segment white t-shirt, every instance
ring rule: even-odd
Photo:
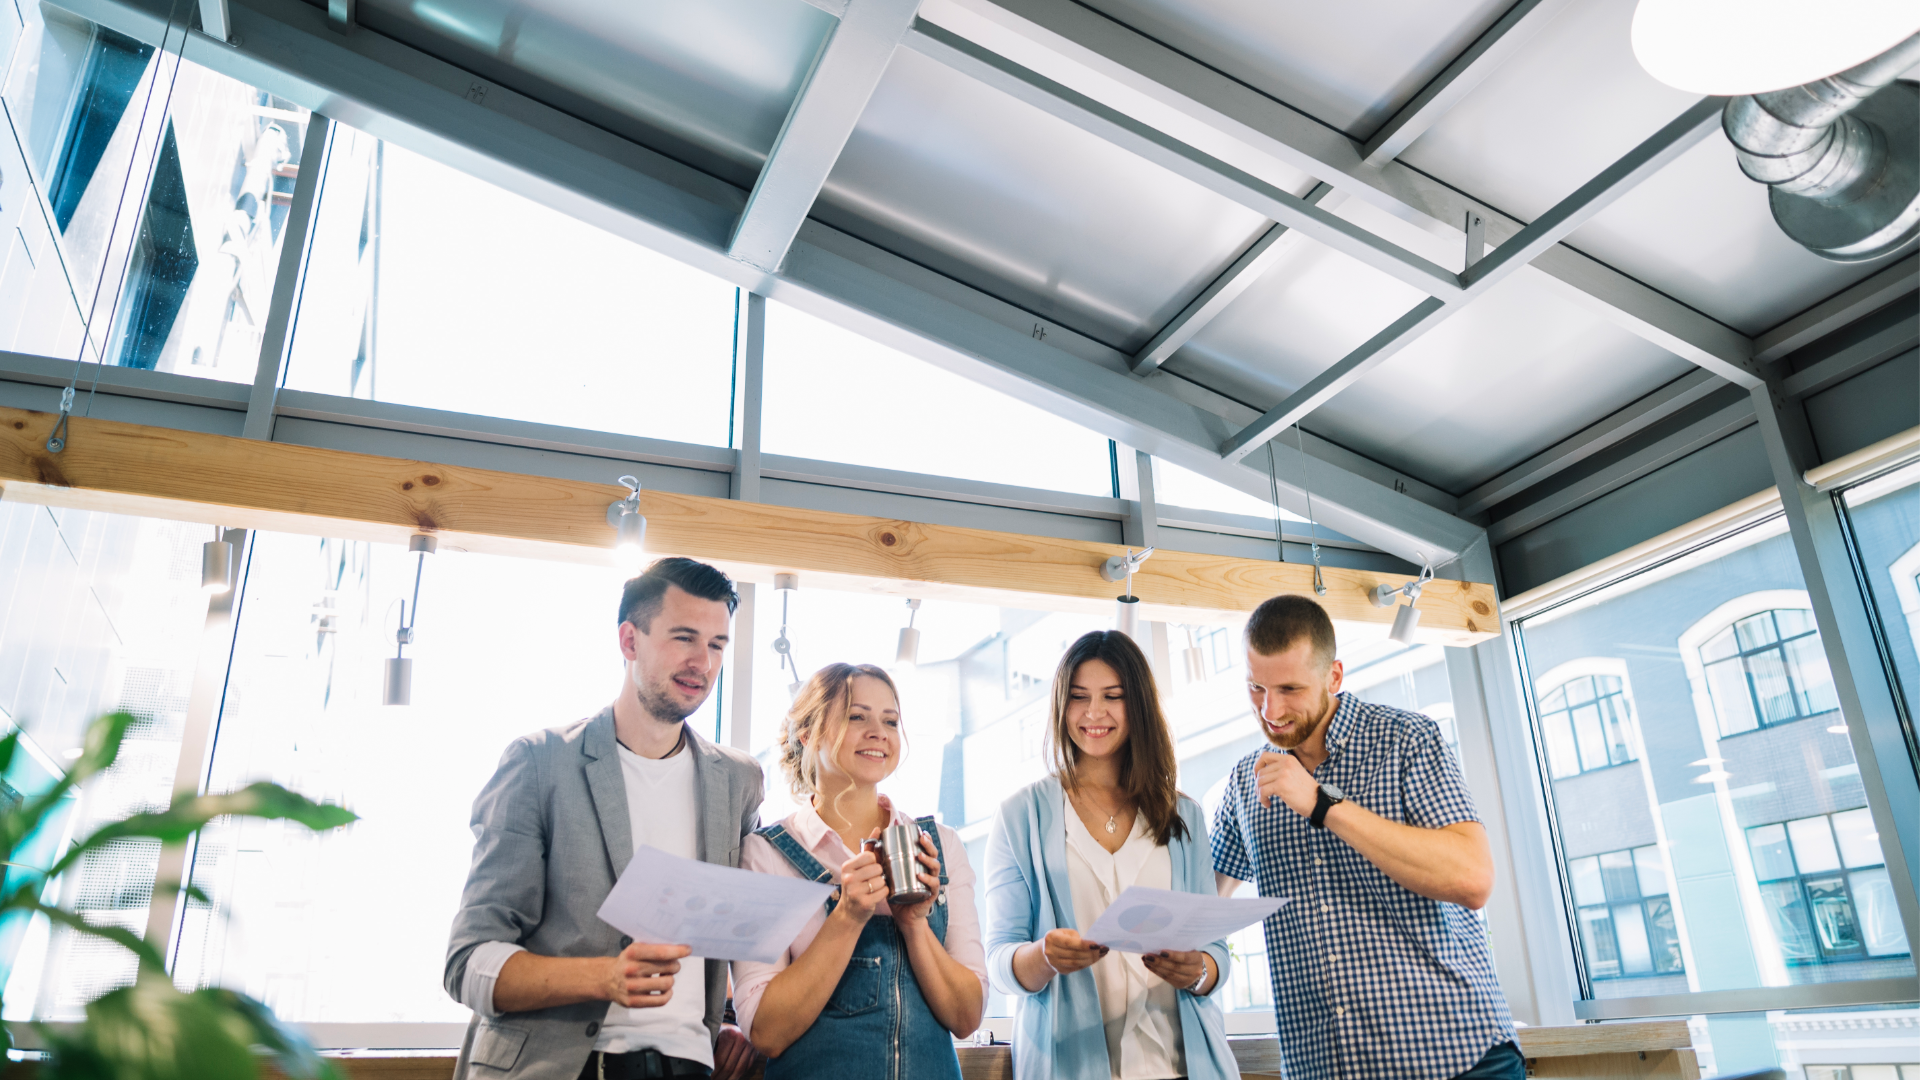
[[[1091,966],[1101,1008],[1113,1080],[1158,1080],[1186,1075],[1177,990],[1147,969],[1138,955],[1113,951]],[[1083,931],[1092,925],[1120,893],[1132,885],[1169,890],[1171,886],[1171,858],[1167,847],[1155,844],[1142,815],[1136,813],[1133,828],[1118,852],[1108,853],[1088,829],[1068,799],[1063,797],[1069,887],[1072,895],[1074,920]]]
[[[621,745],[617,747],[625,783],[634,848],[649,846],[678,857],[697,858],[698,813],[692,748],[686,746],[668,758],[656,760],[643,757]],[[633,1009],[610,1003],[594,1048],[616,1054],[652,1048],[667,1056],[692,1060],[711,1067],[713,1062],[710,1035],[705,1025],[706,997],[703,961],[698,957],[683,958],[670,1002],[662,1007]]]
[[[643,844],[684,858],[697,858],[698,815],[692,750],[686,746],[665,760],[646,759],[619,745],[618,749],[628,804],[631,832],[636,851]],[[712,1047],[705,1023],[706,996],[703,961],[698,956],[682,959],[671,1002],[658,1008],[630,1009],[610,1003],[593,1049],[621,1054],[652,1047],[663,1054],[712,1066]],[[502,966],[522,945],[505,942],[484,942],[470,954],[460,1000],[485,1017],[500,1015],[493,1003],[493,989]]]

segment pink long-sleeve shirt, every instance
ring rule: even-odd
[[[987,970],[975,894],[975,875],[970,866],[963,843],[955,831],[940,824],[939,837],[949,879],[947,888],[948,926],[944,944],[949,954],[979,978],[984,996],[987,985]],[[750,1033],[757,1009],[768,984],[812,943],[825,922],[824,906],[811,917],[779,960],[773,963],[737,961],[733,964],[733,996],[735,1012],[741,1031]],[[854,857],[841,839],[810,806],[802,808],[780,822],[809,853],[831,872],[837,885],[841,866]],[[742,846],[741,865],[743,869],[798,878],[802,876],[770,842],[757,835],[749,835]],[[879,797],[893,824],[908,824],[914,819],[894,809],[885,796]],[[892,917],[888,903],[882,901],[872,918]]]

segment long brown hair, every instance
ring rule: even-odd
[[[845,720],[851,705],[853,679],[860,676],[872,677],[882,682],[899,702],[898,690],[888,673],[876,665],[832,663],[815,672],[795,697],[782,726],[780,764],[795,797],[812,797],[820,792],[820,758],[837,754],[846,729],[843,725],[840,736],[831,747],[823,746],[823,734],[833,720]],[[905,750],[904,730],[900,742]]]
[[[1177,764],[1170,728],[1162,710],[1152,671],[1144,654],[1130,637],[1117,631],[1096,631],[1083,635],[1070,646],[1058,666],[1053,684],[1052,715],[1048,740],[1055,774],[1070,792],[1077,786],[1076,768],[1081,752],[1072,740],[1067,716],[1072,679],[1082,663],[1100,659],[1119,675],[1128,737],[1120,752],[1120,786],[1138,813],[1143,815],[1157,846],[1189,835],[1178,809]]]

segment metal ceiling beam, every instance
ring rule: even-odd
[[[1458,512],[1464,515],[1480,514],[1668,417],[1729,384],[1707,372],[1696,369],[1524,461],[1461,497]]]
[[[1502,244],[1525,224],[1396,161],[1370,167],[1351,138],[1294,109],[1073,0],[924,0],[922,18],[1256,175],[1276,172],[1275,165],[1305,173],[1435,235],[1454,241],[1462,234],[1469,210],[1485,215],[1488,244]],[[1544,253],[1532,264],[1569,298],[1620,327],[1740,385],[1750,387],[1762,380],[1752,361],[1753,343],[1746,335],[1563,244]]]
[[[903,44],[951,68],[1035,106],[1076,127],[1131,152],[1433,296],[1452,298],[1462,291],[1458,275],[1416,253],[1392,243],[1253,174],[925,20],[918,20]]]
[[[1361,147],[1361,157],[1368,166],[1379,166],[1396,158],[1563,10],[1569,0],[1520,0],[1378,129]]]
[[[1781,380],[1780,387],[1790,398],[1803,398],[1817,393],[1915,348],[1920,342],[1920,324],[1913,320],[1904,320],[1894,325],[1886,327]]]
[[[1275,222],[1135,354],[1130,366],[1137,375],[1151,374],[1278,262],[1297,242],[1301,234]],[[1330,204],[1326,198],[1333,190],[1327,185],[1317,182],[1302,200],[1328,210],[1337,209],[1338,196]]]
[[[850,0],[791,108],[736,227],[729,246],[729,255],[763,271],[776,271],[818,195],[914,17],[919,0]]]
[[[1366,373],[1481,296],[1507,276],[1522,268],[1612,203],[1719,128],[1724,99],[1706,97],[1466,270],[1461,277],[1467,287],[1456,300],[1428,299],[1296,391],[1284,401],[1222,444],[1220,453],[1227,461],[1238,461],[1281,432],[1295,424]]]
[[[1754,406],[1748,399],[1730,405],[1636,452],[1611,467],[1551,493],[1488,526],[1487,537],[1496,546],[1586,504],[1755,423]]]
[[[1755,359],[1764,362],[1777,360],[1882,307],[1903,295],[1920,289],[1920,254],[1912,254],[1761,334],[1755,340]]]
[[[746,195],[740,189],[499,85],[487,84],[475,95],[473,75],[367,28],[348,36],[330,31],[324,13],[298,0],[258,0],[233,9],[240,48],[195,36],[186,45],[187,59],[445,163],[733,283],[1005,392],[1115,439],[1259,498],[1270,497],[1266,472],[1221,461],[1216,446],[1231,430],[1220,416],[1178,398],[1167,375],[1145,380],[1127,371],[1129,357],[1064,327],[1048,325],[1045,343],[1034,337],[1031,313],[817,222],[804,223],[779,274],[763,272],[730,257],[727,244]],[[1447,559],[1481,538],[1481,529],[1426,503],[1291,447],[1275,448],[1282,506],[1302,514],[1309,486],[1316,517],[1334,530],[1402,558]],[[157,41],[165,21],[161,0],[63,0],[74,13],[144,41]]]

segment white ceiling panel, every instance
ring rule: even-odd
[[[1286,0],[1089,0],[1088,5],[1356,138],[1366,138],[1500,17],[1511,0],[1389,0],[1372,3],[1309,3]]]
[[[1647,76],[1632,55],[1628,33],[1636,0],[1573,0],[1566,9],[1401,155],[1403,161],[1523,221],[1530,222],[1701,99],[1668,87]]]
[[[1260,215],[1111,145],[1011,96],[980,84],[916,52],[899,51],[828,180],[815,216],[1124,350],[1138,348],[1268,226]]]
[[[624,121],[636,121],[727,162],[757,167],[769,151],[821,47],[837,21],[801,0],[704,0],[692,4],[653,2],[613,4],[589,0],[363,0],[358,13],[370,27],[622,133],[652,142]]]
[[[1458,494],[1692,369],[1686,362],[1586,312],[1537,279],[1519,274],[1418,340],[1313,414],[1307,428],[1431,485]],[[1263,408],[1271,406],[1418,300],[1417,294],[1396,283],[1361,294],[1336,282],[1337,268],[1318,266],[1308,259],[1298,280],[1287,280],[1284,266],[1262,281],[1168,364],[1169,369]]]

